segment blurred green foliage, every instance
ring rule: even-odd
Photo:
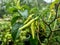
[[[0,0],[0,45],[60,45],[60,32],[59,34],[60,30],[60,6],[59,3],[60,5],[60,0],[55,0],[55,1],[51,3],[47,3],[42,0]],[[56,13],[56,11],[57,7],[58,8],[57,12],[59,13]]]

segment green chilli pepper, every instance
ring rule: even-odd
[[[26,24],[22,27],[18,29],[21,30],[27,27],[33,22],[39,18],[37,17],[31,20]]]

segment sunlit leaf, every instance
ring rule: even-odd
[[[14,11],[17,12],[17,9],[13,7],[9,7],[7,10],[7,12],[12,13],[14,13]]]

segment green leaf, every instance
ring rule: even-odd
[[[17,9],[13,7],[9,7],[8,9],[7,7],[7,12],[10,13],[15,13],[13,12],[18,10]]]
[[[11,21],[11,25],[13,25],[13,24],[17,22],[15,21],[19,18],[21,17],[19,16],[14,16]]]
[[[12,38],[14,42],[19,36],[20,32],[20,30],[18,30],[20,26],[23,26],[19,23],[15,23],[12,27],[11,32]]]
[[[28,10],[23,10],[25,11],[19,11],[21,15],[25,18],[27,18],[28,14]]]
[[[38,45],[38,40],[36,36],[35,36],[34,40],[31,36],[30,40],[30,44],[33,45]]]

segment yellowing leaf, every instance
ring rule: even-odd
[[[59,0],[55,0],[52,4],[51,2],[50,9],[50,10],[54,8],[55,4],[59,2]]]

